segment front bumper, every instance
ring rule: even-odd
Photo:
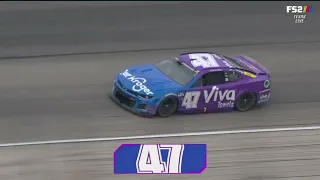
[[[151,111],[143,110],[139,109],[131,108],[118,100],[116,97],[109,93],[109,95],[108,93],[110,99],[117,104],[123,108],[135,114],[142,116],[153,116],[152,112]]]
[[[144,116],[149,116],[147,117],[153,116],[156,114],[156,110],[153,108],[149,108],[151,107],[150,102],[147,102],[125,91],[125,90],[118,86],[118,85],[115,81],[114,86],[111,94],[110,92],[108,95],[110,99],[121,107],[137,115]],[[145,108],[141,108],[141,105],[145,104]]]

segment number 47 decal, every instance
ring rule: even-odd
[[[138,156],[136,161],[136,165],[137,173],[181,173],[181,166],[184,149],[184,145],[141,145],[140,148]],[[161,154],[161,150],[169,150],[168,153],[168,159],[166,164],[164,160],[163,161]]]

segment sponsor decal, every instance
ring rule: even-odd
[[[260,91],[259,94],[259,103],[267,101],[270,99],[270,89],[268,89],[266,90]]]
[[[209,103],[211,102],[209,101],[217,102],[218,104],[218,108],[223,108],[232,107],[234,106],[235,96],[235,90],[228,90],[228,89],[223,91],[219,90],[219,88],[215,86],[214,85],[209,93],[206,89],[202,92],[204,92],[204,100],[206,104]],[[184,107],[187,109],[193,108],[197,108],[198,102],[202,91],[193,91],[189,91],[191,92],[186,92],[184,98],[182,102],[182,107]]]
[[[219,90],[219,88],[215,86],[213,86],[211,91],[208,95],[208,91],[206,90],[204,90],[205,103],[209,103],[212,97],[213,97],[213,101],[222,101],[226,100],[230,101],[228,100],[234,101],[235,99],[235,90],[225,90],[223,91]]]
[[[253,74],[248,72],[244,72],[243,74],[247,76],[252,78],[256,78],[257,76]]]
[[[260,100],[262,100],[269,99],[270,95],[270,93],[266,94],[264,94],[260,95]]]
[[[270,86],[270,81],[269,80],[265,80],[264,82],[264,86],[265,88],[269,88]]]
[[[225,90],[223,91],[219,90],[219,88],[215,86],[213,86],[211,91],[208,95],[208,91],[206,90],[204,90],[205,103],[209,103],[212,97],[213,97],[213,101],[217,101],[218,103],[218,108],[221,108],[234,107],[235,95],[235,90]],[[226,100],[228,102],[223,102]]]
[[[218,102],[218,108],[227,108],[234,107],[234,102],[232,101],[228,101],[230,102]]]
[[[147,82],[147,80],[143,78],[136,77],[129,73],[128,70],[126,70],[122,73],[119,74],[125,77],[125,78],[133,83],[136,83],[132,86],[132,90],[136,92],[141,92],[141,91],[147,94],[148,95],[153,95],[153,91],[152,93],[151,90],[143,84]]]

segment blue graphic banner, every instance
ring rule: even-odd
[[[122,144],[114,153],[114,173],[117,174],[200,174],[206,169],[207,165],[207,144]]]

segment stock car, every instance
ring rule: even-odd
[[[124,70],[115,77],[112,92],[108,94],[112,100],[124,108],[138,115],[152,117],[154,116],[167,117],[175,113],[184,113],[188,114],[216,112],[223,111],[231,111],[235,110],[241,112],[248,111],[256,105],[264,103],[270,99],[271,87],[271,78],[269,70],[260,63],[253,59],[247,56],[229,56],[208,52],[194,52],[181,54],[179,56],[160,61],[154,64],[147,64],[134,66]]]

